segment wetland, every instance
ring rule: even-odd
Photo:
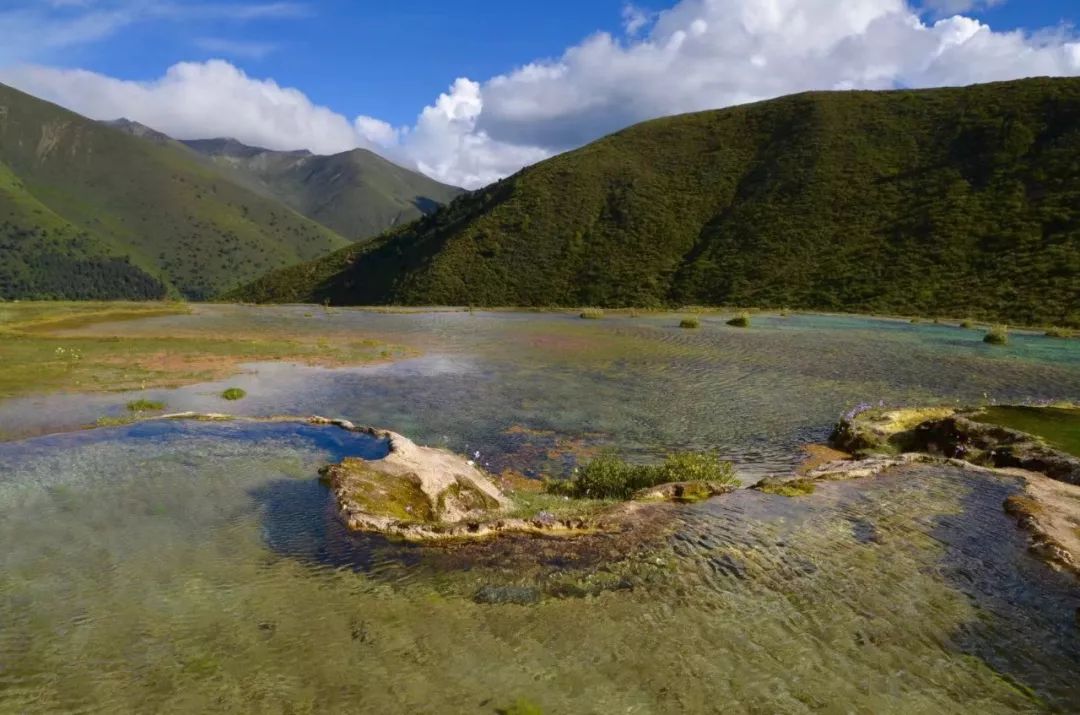
[[[796,472],[845,412],[858,406],[985,405],[987,420],[1031,432],[1043,413],[1024,409],[1080,397],[1080,342],[1013,330],[1007,345],[986,344],[983,330],[858,316],[755,313],[747,328],[729,325],[732,314],[701,314],[693,331],[679,327],[686,314],[605,314],[587,321],[577,312],[370,311],[300,306],[57,304],[0,304],[0,624],[0,712],[500,712],[517,705],[547,713],[810,712],[1063,712],[1080,703],[1080,581],[1031,555],[1027,535],[1001,506],[1026,489],[1023,476],[914,462],[860,480],[815,482],[812,489],[744,489],[694,503],[664,505],[664,519],[641,540],[596,533],[575,541],[524,535],[436,548],[347,530],[318,471],[348,458],[382,459],[389,448],[377,436],[295,421],[154,420],[167,412],[224,412],[252,418],[320,414],[386,429],[467,457],[505,486],[571,478],[582,465],[612,452],[634,463],[659,464],[673,452],[710,452],[731,463],[743,484]],[[1076,434],[1059,420],[1037,430],[1065,450]],[[544,511],[554,496],[534,493],[532,511]],[[224,400],[226,390],[243,390],[244,399]]]

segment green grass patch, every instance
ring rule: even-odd
[[[532,519],[543,514],[549,514],[559,518],[578,517],[588,517],[598,515],[611,506],[612,500],[580,498],[570,498],[568,494],[560,493],[560,488],[551,485],[566,483],[562,481],[551,481],[547,483],[549,492],[515,492],[511,497],[513,505],[507,515],[510,518]]]
[[[128,402],[126,406],[128,411],[137,413],[141,412],[160,411],[165,408],[166,403],[162,401],[141,399]]]
[[[600,309],[586,309],[581,312],[580,317],[581,319],[594,320],[602,319],[604,315],[604,311]]]
[[[0,398],[64,391],[139,391],[153,388],[172,387],[223,379],[234,373],[239,363],[280,360],[328,366],[363,364],[408,353],[402,348],[373,340],[357,340],[347,335],[333,335],[317,340],[277,326],[252,326],[243,333],[203,330],[196,318],[177,336],[168,324],[157,327],[130,324],[137,319],[187,313],[187,305],[164,303],[138,304],[134,303],[0,302]],[[93,332],[59,335],[49,331],[62,329],[66,331],[93,327]]]
[[[687,329],[698,329],[700,326],[700,320],[695,317],[689,317],[681,320],[680,324],[680,328]]]
[[[572,479],[549,483],[548,488],[550,492],[579,499],[627,499],[640,490],[671,482],[712,482],[735,485],[739,484],[731,464],[710,453],[678,453],[670,455],[661,465],[645,465],[628,463],[612,451],[606,451],[579,469]]]
[[[230,401],[237,401],[245,398],[247,395],[246,391],[240,388],[232,387],[223,391],[221,394],[222,399]]]
[[[1064,339],[1072,338],[1074,335],[1073,331],[1065,328],[1057,327],[1051,327],[1045,332],[1046,337]]]

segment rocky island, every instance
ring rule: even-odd
[[[633,491],[627,499],[608,503],[587,513],[577,506],[578,501],[566,495],[548,501],[548,509],[530,513],[495,484],[495,480],[465,457],[441,448],[421,446],[396,432],[356,426],[347,421],[313,417],[309,421],[318,424],[329,424],[388,441],[389,451],[385,458],[372,460],[353,458],[322,468],[320,476],[333,492],[340,518],[351,531],[371,532],[423,542],[482,538],[502,533],[568,535],[621,531],[651,504],[667,502],[693,502],[732,491],[737,487],[734,479],[692,479],[654,483]]]

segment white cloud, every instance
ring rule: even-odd
[[[44,0],[4,0],[0,15],[0,65],[53,57],[56,52],[67,48],[98,42],[134,25],[157,21],[171,22],[236,23],[301,17],[311,13],[307,4],[295,2],[191,2],[184,0]]]
[[[974,20],[957,16],[926,25],[912,7],[899,0],[685,0],[659,16],[653,29],[641,41],[626,43],[602,32],[569,49],[559,60],[530,65],[488,81],[483,87],[483,112],[476,127],[496,140],[537,145],[560,151],[631,123],[656,116],[726,106],[810,89],[881,88],[959,84],[1043,74],[1080,74],[1069,40],[1059,37],[1050,43],[1018,33],[997,33]]]
[[[407,133],[407,128],[395,128],[389,123],[376,118],[365,116],[359,116],[354,121],[354,126],[359,135],[371,144],[386,148],[397,146],[403,134]]]
[[[627,36],[634,37],[638,35],[650,22],[653,18],[653,14],[632,4],[625,4],[622,11],[623,29]]]
[[[320,153],[367,145],[443,181],[474,187],[510,173],[523,166],[641,120],[675,113],[720,107],[811,89],[889,88],[954,85],[1038,75],[1080,75],[1080,43],[1064,28],[1038,33],[998,32],[974,19],[958,15],[926,23],[921,8],[899,0],[684,0],[642,24],[627,14],[624,37],[599,32],[567,50],[558,59],[535,62],[482,82],[461,78],[420,113],[414,127],[394,127],[374,117],[347,118],[311,103],[301,92],[247,76],[226,62],[177,65],[155,83],[128,83],[92,74],[31,67],[0,70],[1,79],[96,117],[127,116],[180,137],[231,135],[242,141],[278,148],[307,148]]]
[[[1006,0],[924,0],[923,9],[939,17],[945,17],[967,12],[976,11],[1003,4]]]
[[[203,63],[180,63],[170,68],[162,78],[152,82],[124,81],[85,71],[26,66],[0,69],[0,80],[38,96],[59,103],[94,119],[130,118],[179,139],[233,137],[245,143],[276,149],[307,148],[318,153],[337,153],[363,144],[352,123],[338,113],[313,103],[299,90],[281,87],[273,81],[253,79],[227,61],[213,60]]]

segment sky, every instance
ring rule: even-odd
[[[130,118],[181,139],[229,136],[260,147],[333,153],[362,146],[447,183],[475,188],[638,121],[683,112],[717,108],[808,90],[879,89],[956,85],[1040,75],[1080,75],[1080,4],[1072,0],[626,0],[548,0],[542,4],[473,0],[0,0],[0,81],[97,119]]]

